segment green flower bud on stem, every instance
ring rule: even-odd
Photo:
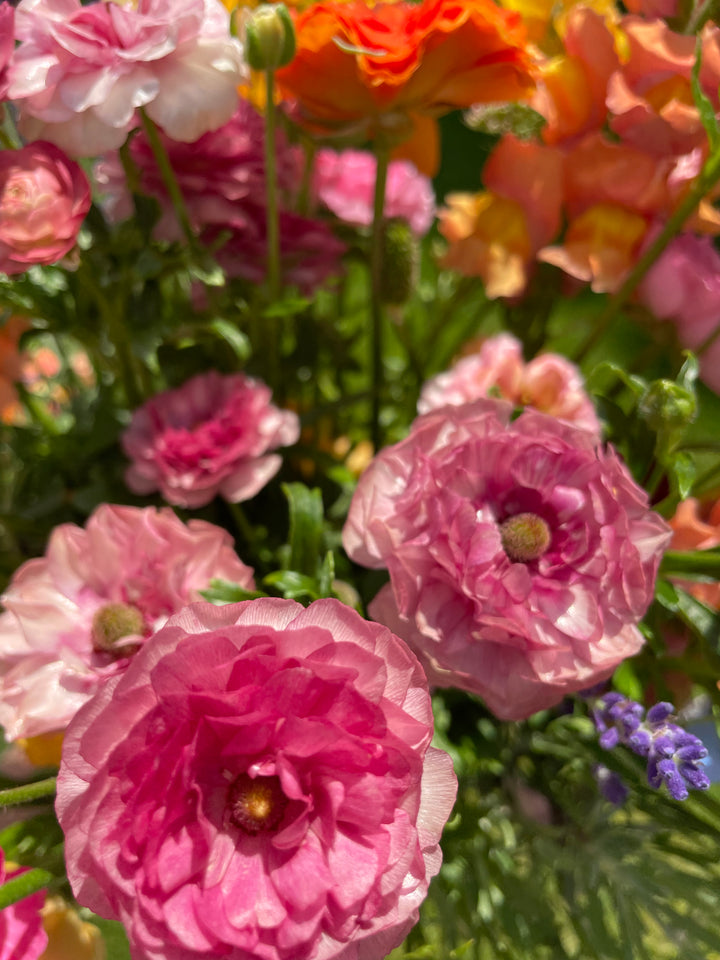
[[[695,420],[697,413],[697,401],[693,391],[667,379],[659,379],[650,383],[640,400],[638,409],[640,414],[654,431],[674,430],[686,426]]]
[[[253,69],[262,71],[275,70],[290,63],[295,55],[295,32],[291,17],[285,5],[281,4],[262,4],[249,14],[245,22],[245,50],[247,62]]]
[[[418,242],[408,223],[403,217],[389,219],[384,222],[382,238],[382,253],[380,283],[380,297],[383,304],[391,306],[403,305],[409,299],[416,281],[419,256]]]

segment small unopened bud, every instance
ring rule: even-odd
[[[121,642],[124,637],[142,635],[144,631],[144,620],[140,611],[131,605],[120,603],[110,603],[98,610],[93,617],[92,626],[92,638],[94,648],[98,651],[126,656],[135,651],[136,647],[132,644],[123,645]]]
[[[264,71],[277,69],[290,63],[295,55],[295,32],[291,17],[285,5],[281,4],[261,4],[247,16],[245,23],[245,53],[248,64],[254,69]]]
[[[667,379],[658,379],[649,384],[639,403],[639,413],[652,429],[656,431],[680,428],[693,422],[697,414],[697,401],[693,391]]]
[[[380,282],[380,295],[383,303],[390,306],[398,306],[404,304],[410,297],[416,281],[419,256],[418,241],[409,224],[404,218],[390,218],[384,223],[382,241],[382,256]]]

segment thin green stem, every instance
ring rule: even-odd
[[[0,807],[24,805],[37,799],[54,796],[57,778],[53,777],[16,787],[0,790]]]
[[[269,69],[265,71],[266,88],[265,151],[267,258],[268,291],[271,302],[275,303],[279,298],[281,285],[280,262],[280,241],[277,184],[276,145],[276,134],[275,79],[273,70]]]
[[[577,362],[584,358],[603,336],[630,298],[645,275],[695,210],[701,201],[720,179],[720,150],[710,156],[682,202],[669,218],[661,231],[641,256],[617,292],[611,296],[605,309],[598,319],[594,331],[583,347]]]
[[[296,208],[298,213],[303,216],[308,216],[310,209],[310,200],[312,177],[316,152],[316,147],[314,143],[308,139],[303,138],[302,146],[304,159],[303,169],[301,183],[298,195]]]
[[[371,352],[370,361],[372,388],[371,429],[371,441],[376,454],[382,445],[380,422],[381,396],[384,380],[382,354],[382,329],[383,315],[381,285],[383,242],[383,223],[385,196],[389,163],[389,149],[379,144],[376,148],[377,167],[373,206],[373,217],[370,258],[371,310]]]
[[[158,128],[141,107],[140,113],[144,131],[165,186],[168,192],[176,217],[189,246],[194,251],[197,247],[197,242],[190,221],[184,198],[173,170],[166,150],[159,135]]]
[[[31,895],[40,891],[47,887],[55,878],[49,871],[40,868],[36,868],[25,872],[8,881],[0,887],[0,910],[20,901]]]
[[[236,528],[243,538],[249,548],[253,548],[256,540],[255,533],[239,503],[228,502],[228,507],[233,518]]]

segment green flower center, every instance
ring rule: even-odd
[[[274,829],[279,823],[285,811],[288,801],[282,790],[279,778],[274,776],[251,778],[248,774],[242,773],[234,780],[229,788],[227,805],[230,822],[247,833],[253,835]]]
[[[111,603],[99,609],[95,614],[93,618],[91,631],[93,644],[95,650],[108,653],[116,653],[121,656],[125,656],[136,651],[137,647],[133,645],[117,646],[120,640],[131,635],[143,635],[145,630],[144,618],[142,614],[136,607],[121,603]]]
[[[532,513],[521,513],[506,519],[500,526],[500,533],[503,547],[508,558],[513,562],[526,563],[536,560],[546,552],[551,542],[551,534],[547,523],[540,517]]]

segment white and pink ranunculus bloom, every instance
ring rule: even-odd
[[[45,891],[31,895],[0,911],[0,960],[37,960],[46,948],[48,942],[48,938],[42,923],[41,912],[45,899]],[[22,873],[24,869],[7,869],[4,851],[0,847],[0,885]]]
[[[237,106],[237,84],[246,76],[241,43],[230,36],[228,13],[218,0],[140,0],[136,3],[98,2],[83,6],[79,0],[21,0],[15,15],[15,38],[20,41],[9,66],[7,95],[20,109],[20,129],[26,137],[48,139],[75,156],[90,157],[121,146],[130,131],[139,125],[138,108],[144,108],[150,118],[175,140],[189,142],[229,121]]]
[[[529,409],[513,422],[511,404],[486,399],[462,406],[448,406],[416,419],[407,439],[380,452],[360,479],[342,536],[349,557],[364,566],[389,569],[390,581],[370,605],[371,615],[408,641],[421,658],[432,684],[458,687],[480,695],[499,718],[519,720],[609,676],[620,661],[640,650],[644,640],[637,626],[652,599],[658,564],[672,534],[666,523],[648,507],[647,497],[612,450],[604,451],[588,432]]]
[[[122,446],[132,463],[126,474],[126,482],[134,493],[142,495],[158,490],[169,503],[188,508],[197,508],[208,503],[218,494],[230,502],[239,502],[254,497],[280,469],[282,457],[271,450],[296,443],[300,431],[299,420],[295,412],[278,409],[271,402],[271,391],[265,384],[242,374],[222,375],[214,370],[194,377],[178,388],[160,393],[135,411],[129,426],[122,436]]]
[[[373,199],[377,165],[376,157],[370,152],[350,149],[339,152],[329,149],[320,149],[315,157],[312,186],[317,198],[339,219],[354,226],[370,226],[373,219]],[[408,161],[391,161],[388,169],[385,196],[384,216],[389,219],[399,217],[406,220],[416,235],[423,236],[429,231],[435,216],[435,197],[430,179],[423,175]]]
[[[75,246],[78,233],[91,204],[90,186],[82,168],[51,143],[38,141],[19,149],[0,151],[0,272],[12,275],[24,272],[32,265],[56,263]]]
[[[449,404],[458,405],[486,398],[494,391],[517,406],[529,406],[588,430],[598,439],[601,434],[601,428],[592,402],[585,390],[581,374],[575,365],[562,356],[553,353],[543,354],[526,363],[523,358],[521,342],[511,335],[504,333],[485,340],[479,350],[461,358],[448,370],[427,381],[423,387],[418,404],[418,412],[422,414]]]
[[[196,599],[212,578],[226,579],[253,590],[252,571],[235,555],[229,533],[200,519],[184,524],[170,509],[102,505],[91,515],[84,529],[68,523],[54,529],[44,556],[27,562],[18,569],[1,599],[6,611],[0,615],[0,723],[10,740],[64,729],[79,707],[86,702],[106,679],[125,669],[131,656],[168,617]]]
[[[108,681],[77,715],[66,733],[56,809],[65,835],[68,875],[78,901],[102,916],[116,918],[126,924],[134,960],[200,960],[212,956],[250,960],[380,960],[405,939],[442,859],[438,841],[455,799],[456,783],[449,756],[430,746],[434,723],[426,679],[414,655],[387,628],[366,621],[337,600],[318,600],[306,609],[293,601],[270,598],[223,606],[196,603],[171,619],[136,656],[125,673]]]

